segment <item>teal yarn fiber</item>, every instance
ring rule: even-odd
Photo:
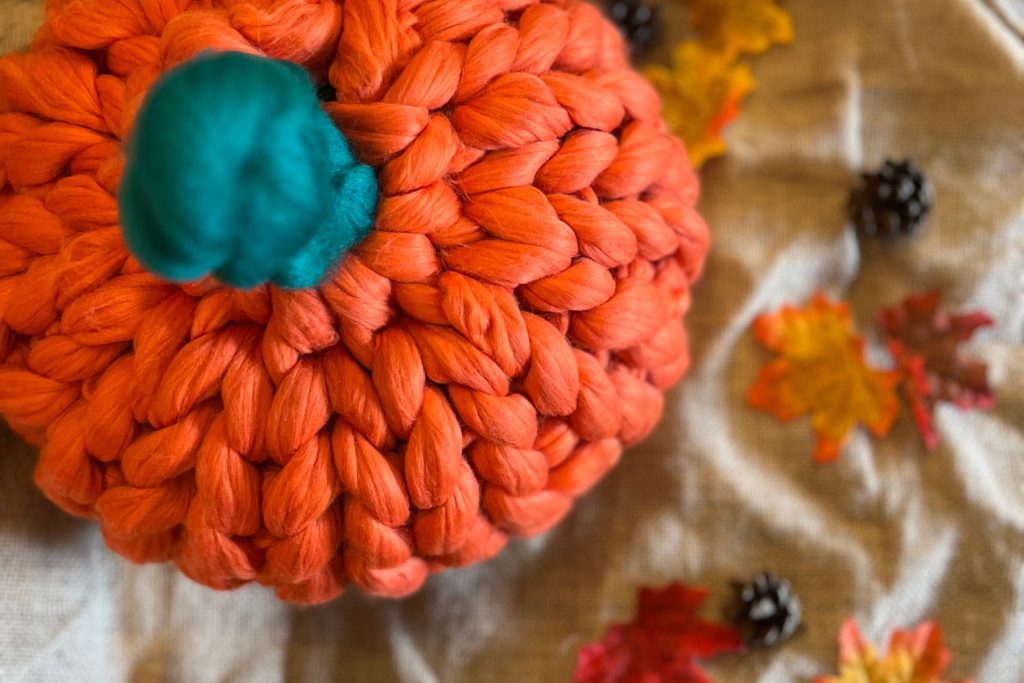
[[[171,281],[190,282],[212,273],[219,281],[247,290],[268,281],[287,288],[307,288],[318,284],[346,250],[364,237],[373,222],[379,190],[372,169],[355,161],[345,139],[321,108],[308,73],[297,65],[241,53],[205,53],[170,71],[153,87],[142,106],[126,149],[127,162],[119,194],[121,229],[128,248],[147,270]]]

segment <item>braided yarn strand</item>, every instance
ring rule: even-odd
[[[699,187],[681,142],[665,132],[655,91],[628,64],[622,38],[592,5],[572,0],[53,0],[31,52],[0,59],[0,411],[14,429],[41,448],[34,480],[48,497],[70,513],[98,520],[109,547],[135,562],[173,561],[190,578],[219,590],[259,581],[290,602],[317,603],[333,599],[349,584],[375,595],[399,597],[417,590],[430,573],[490,559],[513,537],[537,535],[552,527],[661,417],[664,390],[684,375],[689,361],[683,316],[707,249],[708,231],[694,207]],[[211,48],[296,62],[337,94],[323,105],[360,161],[375,169],[381,194],[374,227],[327,281],[315,288],[235,290],[210,279],[177,286],[146,272],[124,247],[116,199],[124,163],[123,146],[146,92],[163,72]]]

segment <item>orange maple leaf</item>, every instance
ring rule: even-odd
[[[848,619],[842,626],[839,636],[840,660],[840,675],[836,677],[818,677],[814,683],[943,683],[942,677],[951,660],[951,655],[943,645],[941,628],[933,622],[926,622],[911,631],[898,630],[893,633],[888,650],[883,658],[879,658],[874,648],[865,642],[854,620]]]
[[[684,41],[673,50],[671,67],[654,65],[647,68],[646,74],[662,96],[663,116],[673,132],[685,141],[691,162],[695,168],[700,168],[707,159],[723,155],[726,149],[722,134],[726,126],[739,115],[741,101],[754,89],[754,80],[748,66],[723,53],[713,51],[694,41]]]
[[[691,24],[701,32],[709,45],[729,55],[764,53],[774,45],[791,43],[794,38],[792,17],[772,0],[690,0]]]
[[[844,303],[834,303],[819,292],[805,309],[786,306],[776,313],[759,316],[753,325],[756,339],[779,356],[763,367],[747,394],[747,403],[784,421],[810,414],[817,439],[814,457],[817,462],[829,461],[838,457],[851,432],[858,423],[864,424],[877,438],[887,434],[900,410],[896,389],[899,377],[896,371],[878,371],[868,366],[864,357],[864,342],[853,329],[848,306]]]
[[[690,22],[700,35],[698,40],[687,40],[677,45],[672,54],[670,66],[653,65],[646,68],[646,74],[661,95],[663,106],[662,114],[674,133],[685,141],[692,165],[699,169],[706,160],[723,155],[727,150],[722,131],[739,115],[741,103],[755,88],[754,76],[742,55],[763,53],[774,45],[793,42],[792,18],[772,0],[690,0]]]

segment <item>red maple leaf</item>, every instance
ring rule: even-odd
[[[987,365],[965,355],[960,348],[979,328],[993,324],[993,320],[984,312],[979,311],[962,314],[951,314],[941,308],[941,296],[938,291],[922,295],[910,296],[900,305],[879,311],[879,323],[888,338],[888,345],[901,375],[901,387],[926,446],[931,450],[940,442],[933,421],[934,405],[940,401],[950,402],[963,409],[977,408],[991,409],[996,401],[987,381]]]
[[[697,660],[710,658],[722,653],[740,651],[742,647],[738,632],[730,627],[705,621],[697,616],[697,612],[709,593],[706,589],[686,587],[678,583],[673,583],[661,589],[639,588],[637,616],[631,623],[610,625],[602,641],[584,645],[580,650],[573,679],[573,683],[713,683],[699,667]]]

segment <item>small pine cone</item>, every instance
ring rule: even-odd
[[[759,573],[748,583],[734,582],[733,586],[736,592],[735,605],[730,616],[731,620],[740,632],[742,638],[747,645],[768,647],[780,644],[795,634],[801,623],[801,607],[799,599],[792,591],[789,582],[770,573]]]
[[[638,54],[649,48],[658,35],[658,20],[659,10],[644,0],[611,0],[609,8],[611,17],[629,43],[633,53]]]
[[[933,201],[932,187],[920,169],[909,160],[897,163],[888,159],[878,173],[863,174],[860,186],[853,190],[850,196],[848,208],[850,217],[860,235],[867,237],[895,238],[912,235],[923,224],[931,209]]]

